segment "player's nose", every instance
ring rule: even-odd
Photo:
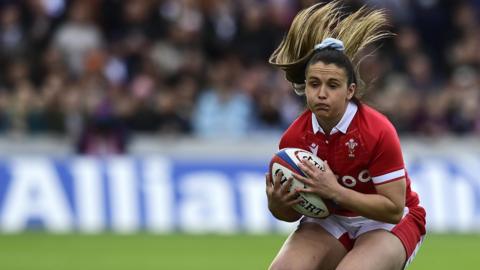
[[[317,97],[320,99],[326,99],[328,97],[328,93],[326,88],[323,84],[322,86],[318,88]]]

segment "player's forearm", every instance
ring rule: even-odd
[[[341,206],[357,213],[365,217],[384,222],[396,224],[400,221],[403,215],[404,205],[400,205],[396,204],[391,200],[384,196],[379,194],[365,194],[343,187],[334,195],[333,199]]]
[[[293,209],[289,207],[289,208],[276,209],[272,207],[269,206],[269,209],[273,216],[278,219],[283,221],[290,222],[294,222],[300,219],[302,215]]]

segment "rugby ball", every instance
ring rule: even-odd
[[[293,177],[291,172],[304,176],[305,175],[298,166],[301,160],[307,160],[319,168],[324,169],[323,161],[311,152],[297,148],[286,148],[282,149],[274,155],[270,163],[270,171],[272,179],[282,171],[283,175],[281,182],[282,186],[286,182],[288,178]],[[328,200],[324,200],[320,197],[318,195],[300,192],[299,195],[302,200],[301,202],[293,206],[293,209],[306,216],[318,218],[324,218],[330,215],[332,205]],[[307,187],[306,185],[294,178],[290,187],[289,192],[292,188],[303,187]]]

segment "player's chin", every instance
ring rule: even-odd
[[[327,118],[331,115],[330,110],[322,109],[316,109],[315,108],[314,113],[317,117],[318,118]]]

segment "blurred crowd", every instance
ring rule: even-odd
[[[304,98],[295,96],[283,73],[268,65],[267,59],[279,43],[296,13],[318,1],[298,0],[106,0],[32,0],[16,1],[0,0],[0,132],[2,136],[48,134],[74,137],[79,153],[123,153],[130,135],[144,133],[174,136],[223,137],[244,137],[254,133],[265,134],[282,132],[304,108]],[[380,1],[348,0],[345,7],[353,10],[364,4],[386,9],[396,36],[381,43],[381,47],[361,62],[362,79],[367,83],[365,100],[387,115],[401,134],[437,136],[456,134],[480,135],[480,1],[400,0]]]

